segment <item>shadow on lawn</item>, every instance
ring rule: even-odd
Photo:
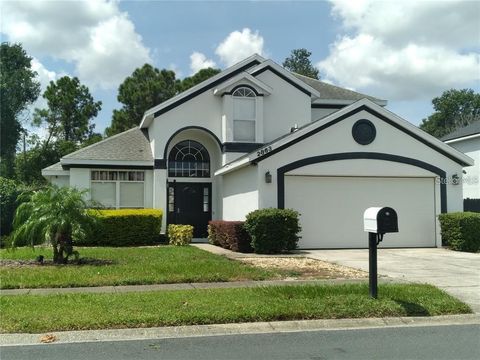
[[[404,308],[405,311],[407,316],[429,316],[430,314],[428,310],[422,306],[416,303],[409,302],[401,300],[397,300],[395,298],[394,301]]]

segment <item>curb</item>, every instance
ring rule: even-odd
[[[285,332],[352,330],[371,328],[379,328],[433,326],[458,325],[480,325],[480,314],[470,314],[468,315],[451,315],[431,317],[401,317],[379,318],[341,319],[331,319],[284,321],[245,323],[183,326],[178,326],[147,328],[97,330],[67,331],[49,332],[57,338],[54,344],[79,343],[110,341],[123,341],[193,337],[272,333]],[[51,345],[40,343],[40,337],[46,334],[2,334],[0,338],[0,347],[11,346],[40,345]]]

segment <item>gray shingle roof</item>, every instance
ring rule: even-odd
[[[60,162],[58,162],[45,168],[42,170],[51,171],[61,171],[63,170],[62,166]]]
[[[107,160],[130,161],[153,161],[153,158],[149,140],[147,134],[137,127],[113,136],[69,154],[63,157],[62,160],[67,160],[71,159],[80,160]]]
[[[292,72],[293,75],[315,89],[320,92],[320,99],[357,101],[363,98],[366,98],[374,102],[382,102],[386,101],[374,97],[350,90],[326,83],[319,80],[308,77]]]
[[[467,136],[478,134],[480,134],[480,120],[477,120],[464,127],[457,129],[449,134],[445,136],[440,140],[445,141],[446,141],[455,139]]]

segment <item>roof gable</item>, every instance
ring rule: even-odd
[[[270,70],[278,76],[309,96],[314,100],[320,96],[317,90],[305,82],[297,78],[289,72],[271,60],[267,60],[256,54],[250,57],[193,87],[154,107],[146,111],[140,124],[140,128],[147,128],[153,120],[155,118],[169,111],[191,99],[223,83],[229,79],[238,75],[243,72],[247,72],[253,77],[265,71]]]
[[[257,66],[247,71],[254,76],[256,76],[268,70],[272,72],[284,80],[288,83],[293,86],[307,95],[312,97],[312,100],[316,99],[320,97],[320,93],[314,88],[310,86],[310,85],[294,76],[292,73],[282,67],[271,60],[266,60]]]
[[[294,132],[283,136],[267,144],[263,145],[263,148],[271,147],[270,151],[260,155],[255,151],[245,155],[224,166],[215,173],[215,175],[222,175],[253,163],[258,163],[271,156],[286,149],[291,146],[361,111],[366,111],[393,126],[445,156],[462,165],[473,165],[472,159],[460,152],[445,144],[441,141],[421,130],[414,125],[367,99],[362,99],[326,117],[306,125]]]
[[[228,79],[258,64],[266,60],[264,58],[256,54],[255,54],[212,77],[173,97],[146,111],[140,124],[140,128],[144,128],[148,127],[154,118],[180,105],[204,92],[213,88]]]
[[[214,95],[222,95],[227,94],[233,91],[237,86],[241,86],[246,84],[254,87],[257,94],[259,89],[261,94],[269,95],[273,90],[271,87],[246,72],[244,72],[236,76],[221,84],[216,88],[214,90]]]

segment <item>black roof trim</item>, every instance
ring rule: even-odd
[[[252,76],[256,76],[268,70],[269,70],[276,75],[305,94],[309,96],[313,95],[312,94],[301,86],[294,82],[290,79],[282,74],[272,67],[270,66],[266,66],[263,68],[258,70],[251,73]]]
[[[225,80],[235,76],[240,73],[255,65],[259,65],[261,62],[257,60],[254,60],[250,62],[230,73],[217,79],[217,80],[209,84],[204,86],[190,94],[161,109],[154,113],[154,118],[159,116],[186,102],[204,92],[214,87]]]
[[[363,105],[323,125],[318,127],[279,147],[250,162],[257,163],[311,136],[357,113],[361,111],[365,111],[378,118],[393,126],[399,130],[407,134],[436,151],[449,158],[462,166],[468,166],[468,165],[447,152],[431,143],[409,130],[398,124],[381,114],[365,105]],[[277,139],[265,145],[270,145],[279,140]],[[312,124],[306,125],[311,126]]]
[[[310,157],[287,164],[277,169],[277,207],[281,209],[285,208],[285,186],[284,177],[286,172],[305,166],[318,163],[332,161],[356,159],[368,159],[381,160],[407,164],[421,168],[436,174],[443,180],[440,183],[441,210],[442,214],[447,212],[447,188],[445,178],[446,180],[446,172],[439,168],[425,162],[419,160],[391,154],[386,153],[364,152],[348,152],[346,153],[336,153]]]
[[[312,103],[311,106],[311,108],[318,109],[340,109],[345,107],[349,105],[350,104],[320,104]]]

